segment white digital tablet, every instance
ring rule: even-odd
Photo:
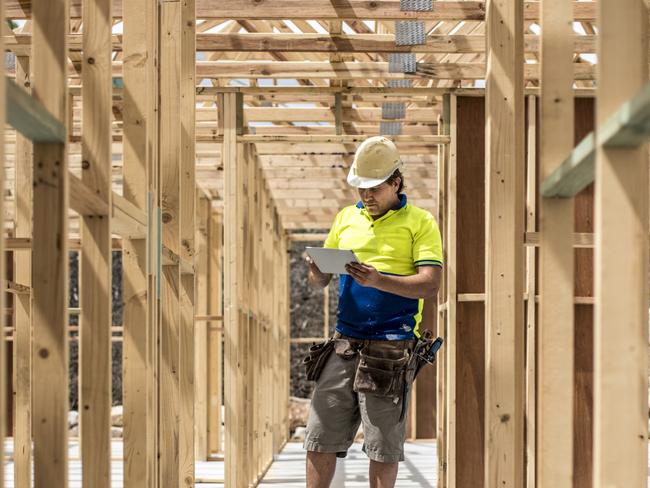
[[[345,268],[345,265],[352,262],[359,262],[353,251],[348,250],[312,247],[306,247],[306,253],[310,256],[321,272],[332,274],[348,274]]]

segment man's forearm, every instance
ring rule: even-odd
[[[419,275],[402,276],[386,275],[382,274],[377,289],[407,298],[418,299],[429,299],[435,297],[438,291],[438,285],[431,279],[427,277]]]

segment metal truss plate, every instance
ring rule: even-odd
[[[401,135],[402,131],[402,123],[400,122],[380,121],[380,135],[394,136]]]
[[[413,85],[413,81],[410,79],[394,79],[392,80],[388,80],[387,82],[387,86],[391,88],[411,88]]]
[[[389,73],[416,73],[417,66],[416,57],[415,53],[388,53],[389,65]]]
[[[433,0],[400,0],[400,9],[403,11],[433,11]]]
[[[7,52],[6,54],[5,52],[5,69],[11,72],[14,72],[16,68],[16,57],[14,53]]]
[[[397,102],[387,102],[382,104],[382,119],[405,119],[406,107],[405,103]]]
[[[426,44],[426,40],[425,23],[422,21],[395,21],[395,42],[397,46],[414,45],[421,45]]]

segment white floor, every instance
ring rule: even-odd
[[[433,488],[437,485],[436,454],[435,442],[408,442],[405,447],[405,462],[400,464],[396,488]],[[259,486],[264,487],[305,488],[305,452],[300,443],[288,443],[269,470]],[[337,460],[337,469],[331,488],[355,488],[368,487],[368,459],[361,449],[361,444],[354,444],[346,458]]]
[[[435,488],[437,484],[436,455],[436,447],[434,442],[408,442],[405,447],[406,453],[406,461],[401,463],[396,488]],[[267,472],[259,486],[267,488],[304,488],[305,452],[300,443],[288,443]],[[361,450],[361,444],[355,444],[349,452],[347,458],[338,460],[336,474],[331,488],[368,488],[367,472],[368,468],[368,459]],[[197,462],[196,467],[197,488],[224,488],[222,483],[210,483],[209,480],[224,480],[223,462]],[[82,488],[81,479],[81,467],[78,442],[72,441],[70,447],[70,488]],[[123,488],[122,441],[113,441],[112,488]],[[8,461],[5,465],[5,487],[14,488],[13,479],[13,463]],[[11,456],[12,448],[10,439],[5,445],[7,454]]]
[[[406,461],[400,465],[397,488],[415,487],[432,488],[436,487],[436,462],[435,443],[418,443],[406,444]],[[292,488],[305,487],[305,452],[300,443],[288,443],[267,472],[260,485],[264,487]],[[336,474],[331,488],[342,488],[367,487],[368,459],[361,450],[361,444],[355,444],[349,452],[347,458],[338,460]],[[212,480],[224,480],[224,462],[197,462],[196,467],[197,488],[224,488],[222,483],[208,482]],[[81,477],[81,463],[79,459],[79,443],[71,440],[69,455],[69,488],[82,488]],[[121,441],[112,441],[112,488],[123,488],[123,466],[122,462],[123,446]],[[5,488],[14,488],[13,479],[13,462],[7,462],[5,466]],[[7,454],[11,456],[13,444],[9,440],[5,445]]]

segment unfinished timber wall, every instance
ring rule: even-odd
[[[194,486],[194,459],[226,458],[230,486],[247,486],[259,478],[288,437],[288,273],[287,240],[252,145],[236,142],[227,172],[233,177],[230,197],[219,206],[196,182],[195,112],[195,2],[125,2],[117,13],[124,20],[122,80],[116,87],[112,62],[113,1],[85,0],[82,19],[69,20],[69,1],[35,2],[30,12],[34,27],[32,47],[16,59],[15,83],[8,79],[9,121],[13,129],[7,131],[12,180],[6,187],[15,197],[9,236],[1,241],[13,255],[11,280],[5,280],[6,290],[12,294],[13,333],[7,338],[12,349],[13,425],[15,484],[25,486],[33,485],[68,487],[68,441],[77,441],[68,434],[68,349],[70,341],[79,341],[80,453],[84,486],[111,487],[111,342],[123,341],[124,452],[124,487]],[[111,325],[111,252],[123,252],[123,324]],[[68,29],[84,25],[79,58],[81,85],[68,86]],[[79,251],[80,308],[68,308],[68,252]],[[222,446],[222,357],[226,354],[226,453]],[[114,136],[116,105],[119,110],[119,137]],[[69,326],[70,315],[79,315],[79,326]]]
[[[225,93],[221,98],[223,109],[223,155],[226,193],[224,214],[224,327],[226,334],[224,345],[225,365],[225,413],[226,485],[231,486],[247,486],[260,478],[288,437],[289,358],[288,255],[287,238],[280,234],[278,215],[264,182],[258,158],[252,145],[237,141],[243,122],[243,97],[237,93]],[[274,322],[272,318],[281,318],[281,322]]]
[[[444,231],[449,243],[447,250],[446,289],[441,295],[443,319],[448,323],[446,333],[451,343],[439,367],[439,380],[447,406],[448,423],[443,423],[439,441],[445,450],[448,464],[455,458],[455,465],[444,465],[447,486],[467,487],[484,485],[484,451],[485,421],[482,414],[484,408],[485,356],[485,339],[484,292],[485,212],[484,135],[485,103],[483,97],[452,96],[447,97],[449,108],[445,112],[451,137],[449,157],[443,156],[440,164],[447,168],[441,208],[445,208]],[[593,360],[593,184],[575,197],[575,227],[572,244],[575,254],[575,297],[572,301],[575,311],[575,380],[574,487],[587,487],[592,485]],[[540,121],[537,97],[528,95],[527,100],[526,139],[526,209],[526,229],[524,242],[526,253],[524,284],[526,373],[525,402],[527,429],[525,440],[527,452],[531,453],[526,464],[529,475],[534,479],[538,374],[538,309],[534,304],[539,303],[539,250],[540,242],[538,209],[541,204],[539,153]],[[577,98],[575,102],[575,144],[579,142],[594,126],[594,98]],[[447,365],[452,369],[444,373]]]

